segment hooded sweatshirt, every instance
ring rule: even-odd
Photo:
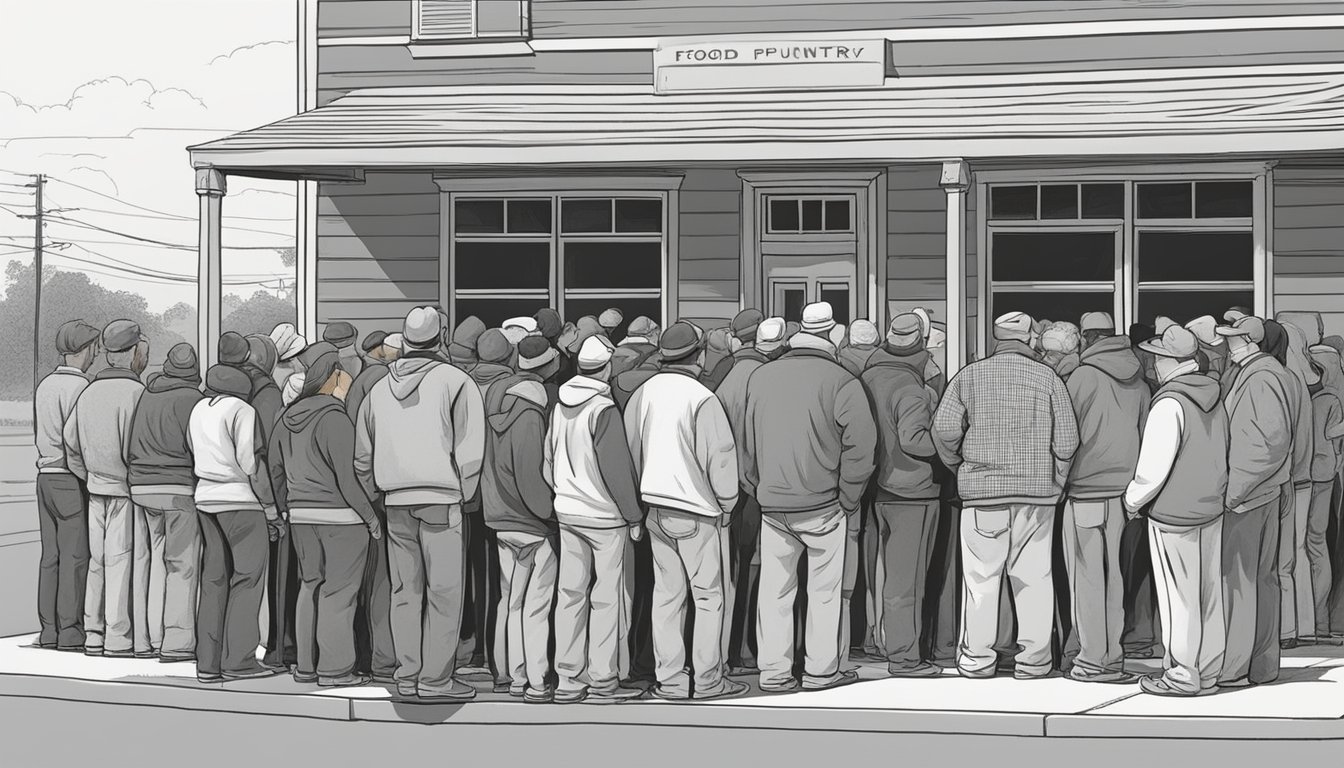
[[[1286,352],[1287,367],[1294,385],[1290,392],[1293,420],[1293,444],[1292,479],[1295,486],[1300,488],[1311,484],[1311,469],[1314,452],[1314,432],[1312,428],[1312,415],[1311,394],[1307,383],[1310,378],[1310,367],[1311,361],[1307,339],[1303,331],[1295,325],[1283,325],[1288,341]]]
[[[195,406],[204,396],[199,389],[200,381],[160,375],[150,383],[141,397],[131,423],[128,451],[128,480],[134,494],[151,494],[160,493],[192,495],[196,482],[193,472],[193,459],[189,444],[188,431],[191,414]]]
[[[1291,476],[1293,442],[1292,435],[1293,421],[1290,396],[1292,377],[1272,356],[1258,352],[1229,368],[1229,384],[1224,400],[1230,423],[1229,476],[1226,505],[1232,512],[1241,513],[1274,501]]]
[[[1126,504],[1133,510],[1150,503],[1149,517],[1161,524],[1177,527],[1199,526],[1214,521],[1223,514],[1228,481],[1228,417],[1219,400],[1219,384],[1213,379],[1197,373],[1193,363],[1187,363],[1188,369],[1163,385],[1155,396],[1144,434],[1135,476],[1126,493]]]
[[[128,497],[130,492],[126,459],[132,417],[145,388],[136,374],[128,369],[109,367],[100,372],[80,394],[63,430],[67,465],[71,472],[87,482],[88,493],[97,495]]]
[[[516,532],[548,537],[554,530],[553,496],[543,474],[545,443],[545,410],[548,398],[545,388],[539,381],[510,381],[497,404],[487,405],[488,432],[483,477],[481,485],[484,519],[489,528],[497,532]]]
[[[1138,459],[1143,427],[1149,410],[1151,394],[1143,375],[1142,366],[1127,337],[1117,336],[1099,340],[1081,353],[1079,365],[1066,382],[1079,430],[1079,447],[1071,465],[1067,495],[1074,499],[1107,499],[1121,496],[1131,479]]]
[[[1344,407],[1337,397],[1320,383],[1311,386],[1312,392],[1314,447],[1314,454],[1311,473],[1313,483],[1325,483],[1333,481],[1339,470],[1339,461],[1344,445]]]
[[[643,516],[639,506],[638,482],[622,422],[605,382],[579,374],[560,387],[558,404],[553,413],[545,444],[543,475],[555,493],[555,513],[560,524],[588,528],[614,528],[640,522]]]
[[[459,505],[474,496],[478,488],[485,445],[485,417],[481,393],[468,376],[458,369],[419,352],[394,362],[387,376],[375,385],[364,402],[356,421],[355,471],[370,496],[376,489],[385,493],[388,506]]]
[[[239,397],[228,395],[201,398],[193,408],[189,420],[188,436],[193,458],[194,473],[197,478],[195,501],[199,511],[209,513],[229,511],[260,510],[273,505],[273,497],[265,462],[260,458],[262,431],[254,409]]]
[[[715,394],[722,404],[731,428],[739,459],[739,483],[742,488],[748,488],[743,457],[743,451],[746,439],[746,407],[748,383],[752,374],[767,362],[767,357],[753,347],[746,347],[734,353],[735,362],[732,368],[716,390]]]
[[[351,384],[344,403],[348,415],[353,421],[357,416],[362,403],[374,386],[388,374],[389,370],[388,366],[381,362],[370,360]]]
[[[366,494],[353,473],[355,430],[340,400],[332,396],[319,394],[301,398],[286,409],[273,432],[269,449],[271,481],[278,510],[288,514],[291,524],[318,524],[349,525],[364,524],[374,518],[374,511]]]
[[[937,457],[931,434],[932,419],[936,404],[932,390],[922,379],[930,355],[923,349],[905,352],[885,347],[870,355],[861,380],[871,401],[877,427],[877,452],[875,481],[880,490],[897,498],[926,500],[938,498],[940,488],[935,481],[933,463]]]
[[[53,372],[42,379],[34,395],[34,411],[35,443],[38,455],[37,466],[39,473],[68,473],[63,431],[78,398],[89,383],[83,372],[76,368],[60,364]]]

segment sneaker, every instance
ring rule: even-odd
[[[370,683],[372,679],[370,676],[359,674],[350,674],[335,678],[319,678],[317,682],[320,687],[330,688],[341,687],[358,687],[366,685]]]
[[[557,699],[554,692],[549,686],[540,690],[535,689],[528,687],[525,691],[522,697],[525,703],[532,704],[547,704],[552,703]]]
[[[371,678],[375,683],[383,685],[396,685],[397,683],[394,674],[384,674],[374,673]]]
[[[457,677],[492,677],[493,673],[485,666],[476,664],[470,664],[457,668],[455,675]]]
[[[1192,693],[1180,691],[1170,686],[1165,679],[1159,677],[1143,676],[1139,681],[1139,687],[1145,693],[1161,696],[1172,697],[1190,697],[1198,695],[1197,693]]]
[[[747,677],[761,674],[759,668],[754,666],[733,666],[728,669],[726,675],[730,677]]]
[[[1297,638],[1284,638],[1286,639],[1281,639],[1279,643],[1281,650],[1290,650],[1298,648],[1300,644]]]
[[[61,646],[59,645],[54,647],[57,652],[70,653],[85,653],[86,649],[80,645]]]
[[[508,687],[507,694],[511,697],[516,698],[520,698],[524,697],[528,688],[526,684],[515,685],[511,684]]]
[[[259,664],[254,667],[237,672],[227,672],[223,674],[223,678],[227,681],[237,681],[259,679],[273,677],[281,673],[281,671]]]
[[[292,676],[295,683],[306,685],[316,684],[320,681],[316,674],[306,674],[295,671]]]
[[[1132,684],[1138,681],[1139,675],[1123,671],[1087,672],[1075,666],[1066,677],[1072,681],[1084,683],[1115,684]]]
[[[476,697],[476,689],[458,680],[453,680],[450,686],[446,689],[427,693],[421,692],[418,697],[420,701],[427,703],[446,702],[458,703],[471,700]]]
[[[104,649],[101,654],[106,658],[129,659],[137,658],[134,650],[117,651],[113,651]]]
[[[957,666],[957,672],[961,677],[969,679],[991,679],[997,676],[998,670],[994,667],[990,667],[980,670],[970,670]]]
[[[575,704],[587,700],[589,691],[585,688],[574,691],[566,691],[558,690],[554,692],[552,699],[557,704]]]
[[[492,685],[492,693],[497,694],[509,694],[511,687],[511,682],[507,681],[495,681]]]
[[[197,672],[197,681],[204,684],[223,683],[223,676],[216,673],[205,673]]]
[[[859,677],[856,671],[852,670],[847,670],[839,673],[832,678],[824,682],[819,683],[815,683],[805,680],[802,684],[803,690],[815,691],[832,689],[852,684],[859,682]]]
[[[149,651],[138,651],[134,653],[134,658],[139,659],[152,659],[159,658],[159,652],[151,650]]]
[[[100,646],[85,646],[83,650],[84,655],[91,657],[100,657],[104,656],[104,649]]]
[[[166,664],[190,662],[194,663],[197,660],[194,654],[177,655],[167,654],[160,654],[159,659],[159,663]]]
[[[643,689],[625,686],[621,685],[609,692],[595,692],[589,691],[588,701],[598,704],[615,703],[620,703],[640,698],[646,693]]]
[[[416,698],[418,695],[417,687],[413,684],[406,684],[396,683],[397,696],[404,698]]]
[[[1219,681],[1216,687],[1224,689],[1240,689],[1249,688],[1254,685],[1249,678],[1243,677],[1235,680],[1227,681]]]
[[[928,662],[922,662],[914,667],[905,669],[888,666],[888,675],[893,678],[929,678],[941,676],[942,669]]]
[[[1048,669],[1040,672],[1035,672],[1015,669],[1013,675],[1015,680],[1024,681],[1028,681],[1048,679],[1060,676],[1060,673],[1052,669]]]
[[[689,694],[675,693],[666,690],[661,686],[654,686],[647,691],[645,698],[659,700],[669,702],[685,702],[690,701],[691,697]]]
[[[800,686],[799,682],[795,679],[790,679],[782,683],[768,683],[762,682],[758,684],[761,690],[768,693],[781,693],[792,692],[798,690]]]
[[[706,701],[727,699],[740,697],[746,694],[750,690],[750,686],[744,683],[724,679],[722,688],[716,692],[702,694],[697,692],[694,697],[698,701]]]

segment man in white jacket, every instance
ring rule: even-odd
[[[700,700],[740,696],[749,686],[723,678],[723,620],[726,591],[728,524],[738,496],[737,454],[732,430],[721,402],[699,380],[702,352],[697,333],[688,323],[677,322],[660,338],[661,370],[637,390],[627,405],[624,420],[634,465],[640,476],[640,497],[649,508],[647,524],[654,563],[653,642],[658,683],[653,695],[670,701],[692,698],[692,680],[686,669],[685,617],[688,588],[696,610],[691,648],[695,698]]]

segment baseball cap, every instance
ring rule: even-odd
[[[1173,324],[1168,326],[1162,335],[1140,343],[1139,348],[1159,356],[1180,359],[1193,358],[1199,348],[1197,339],[1193,333],[1180,325]]]

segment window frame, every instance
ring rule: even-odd
[[[531,39],[532,0],[484,0],[485,2],[518,2],[520,15],[519,33],[493,33],[481,34],[479,30],[480,4],[483,0],[470,0],[471,4],[471,35],[426,33],[422,29],[422,8],[423,0],[412,0],[412,26],[410,40],[415,43],[450,44],[456,43],[525,41]]]

